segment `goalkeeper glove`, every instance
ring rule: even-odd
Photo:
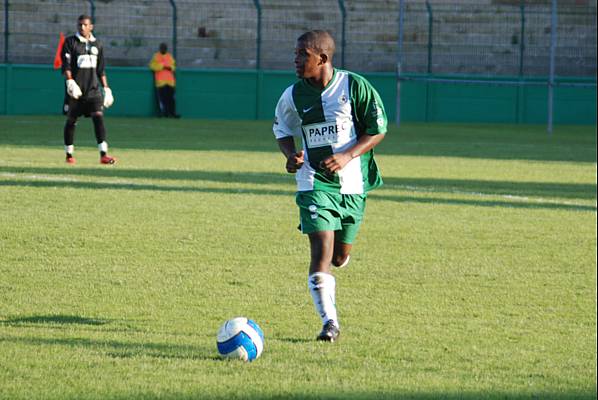
[[[108,87],[104,87],[104,99],[103,104],[105,108],[109,108],[114,102],[114,97],[113,97],[111,89]]]
[[[67,80],[66,81],[66,86],[68,95],[75,99],[77,99],[82,96],[82,92],[80,88],[77,84],[74,79],[69,79]]]

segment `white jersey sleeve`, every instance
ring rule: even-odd
[[[277,104],[275,112],[275,118],[273,127],[273,131],[276,139],[292,136],[301,136],[301,122],[292,98],[293,86],[290,86],[284,91]]]

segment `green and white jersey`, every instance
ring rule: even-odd
[[[345,194],[360,194],[365,193],[381,185],[382,180],[375,162],[372,150],[350,161],[341,171],[333,175],[327,174],[320,166],[321,161],[332,154],[344,151],[352,147],[362,135],[386,134],[387,118],[380,96],[366,79],[352,72],[335,69],[331,82],[322,90],[314,87],[306,79],[299,81],[285,90],[277,104],[273,129],[275,137],[279,139],[292,136],[301,137],[305,156],[305,163],[296,173],[297,191],[323,190],[329,192]]]

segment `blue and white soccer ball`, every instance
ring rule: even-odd
[[[220,328],[217,335],[217,345],[219,353],[224,357],[237,358],[246,361],[252,361],[256,359],[261,355],[264,345],[264,337],[263,332],[259,326],[253,320],[242,317],[238,317],[226,321]]]

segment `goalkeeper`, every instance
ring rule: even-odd
[[[106,133],[104,122],[103,110],[113,104],[114,100],[104,69],[105,65],[102,44],[92,35],[93,25],[91,17],[87,15],[80,15],[77,21],[77,33],[67,38],[61,51],[62,63],[62,71],[66,79],[66,86],[68,98],[64,105],[67,118],[64,130],[64,140],[66,155],[66,163],[75,164],[74,151],[74,137],[77,120],[80,116],[91,117],[100,155],[100,164],[116,164],[116,159],[108,154],[108,145],[106,141]],[[103,94],[100,88],[100,82],[103,87]]]

